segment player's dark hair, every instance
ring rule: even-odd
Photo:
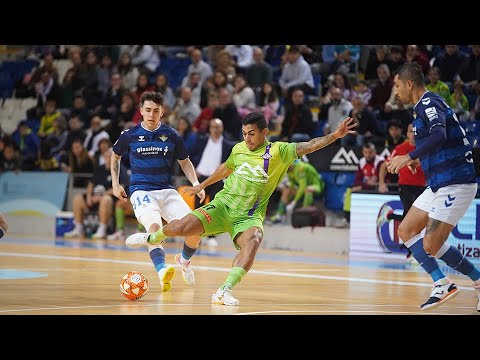
[[[259,130],[263,130],[263,129],[267,128],[267,123],[263,113],[259,112],[251,112],[244,117],[242,121],[242,125],[255,124],[256,124]]]
[[[411,63],[406,63],[402,65],[398,70],[397,68],[396,74],[400,80],[405,82],[409,80],[413,82],[415,86],[422,86],[425,84],[424,75],[422,69],[418,63],[415,62]]]
[[[160,106],[164,106],[164,97],[161,93],[152,91],[147,91],[143,93],[142,93],[140,101],[141,106],[143,106],[144,102],[147,101],[151,101],[155,103]]]

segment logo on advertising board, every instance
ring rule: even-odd
[[[330,166],[330,170],[335,171],[356,171],[358,167],[359,160],[355,152],[351,149],[347,151],[344,147],[341,147],[336,154],[332,158]]]
[[[385,207],[389,207],[396,213],[403,213],[403,206],[400,200],[393,200],[384,203],[380,208],[379,212],[377,216],[377,225],[376,229],[377,237],[381,247],[388,253],[403,253],[407,254],[408,250],[404,247],[398,236],[397,231],[400,221],[394,219],[387,221],[378,221],[382,216],[382,211]]]

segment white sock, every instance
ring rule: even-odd
[[[450,281],[449,279],[445,277],[446,278],[442,278],[434,282],[435,285],[445,285],[449,283]]]
[[[83,231],[83,223],[80,223],[74,222],[75,226],[75,229],[81,231]]]
[[[188,265],[190,261],[184,258],[183,255],[183,253],[180,257],[180,263],[183,265]]]
[[[106,233],[107,225],[105,224],[100,223],[97,230],[97,233]]]

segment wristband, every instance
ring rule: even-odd
[[[196,186],[200,184],[199,181],[196,181],[192,183],[192,186]]]

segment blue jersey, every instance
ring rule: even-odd
[[[475,169],[473,164],[472,147],[466,137],[466,133],[459,123],[455,113],[447,104],[442,97],[435,93],[427,91],[413,108],[413,128],[417,148],[422,146],[422,144],[435,126],[442,126],[446,128],[447,140],[439,149],[434,149],[425,157],[420,159],[428,184],[435,193],[439,188],[450,185],[457,184],[476,183]]]
[[[175,160],[182,160],[187,158],[188,154],[183,141],[177,131],[169,126],[162,124],[155,130],[147,130],[141,124],[123,131],[113,146],[113,150],[119,157],[128,152],[129,160],[131,169],[130,182],[130,194],[137,190],[141,190],[148,191],[166,189],[174,189],[172,170],[172,166]]]

